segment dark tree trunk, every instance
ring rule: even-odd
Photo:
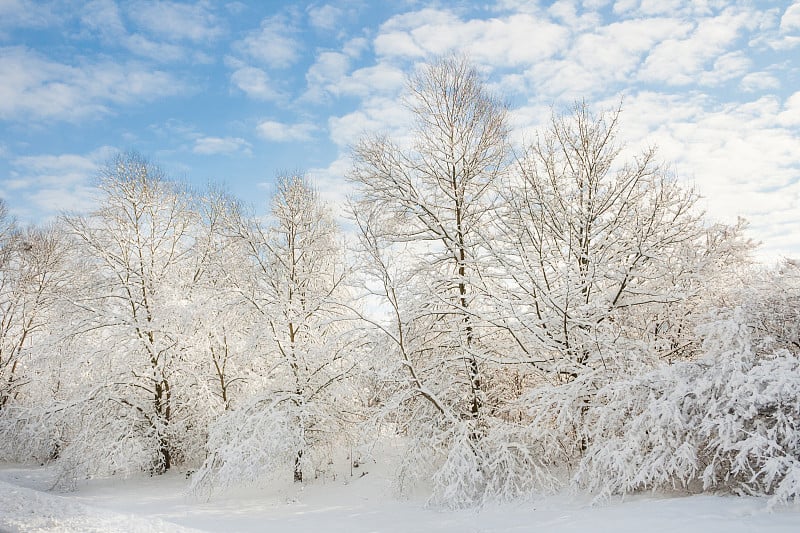
[[[298,450],[295,458],[294,465],[294,482],[303,482],[303,475],[301,463],[303,454],[303,450]]]

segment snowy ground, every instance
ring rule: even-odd
[[[81,486],[74,493],[58,494],[47,491],[53,475],[48,470],[6,465],[0,467],[0,532],[184,532],[188,531],[375,532],[427,531],[434,532],[498,532],[502,531],[593,532],[678,532],[683,533],[800,532],[800,505],[768,512],[765,499],[710,496],[683,497],[656,495],[640,495],[593,506],[589,497],[563,494],[512,505],[491,506],[469,511],[439,511],[425,508],[422,501],[397,501],[383,476],[369,475],[313,484],[300,489],[292,485],[274,486],[267,490],[229,491],[207,503],[185,496],[186,478],[178,473],[153,478],[147,477],[123,480],[95,480]]]

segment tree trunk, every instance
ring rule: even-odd
[[[302,462],[303,450],[298,450],[295,458],[294,465],[294,482],[303,482],[303,475],[301,463]]]

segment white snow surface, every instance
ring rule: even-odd
[[[384,475],[345,476],[300,487],[290,484],[275,484],[267,488],[228,491],[207,502],[186,495],[187,481],[179,472],[157,477],[93,480],[80,484],[74,493],[55,493],[47,490],[53,479],[49,469],[0,465],[0,532],[156,532],[220,531],[231,532],[279,531],[284,532],[393,532],[418,531],[443,532],[519,532],[523,531],[639,533],[643,531],[685,533],[800,532],[800,504],[767,511],[767,498],[702,495],[689,496],[645,494],[593,504],[591,496],[566,492],[514,504],[488,505],[472,510],[448,511],[426,508],[422,498],[397,499]]]

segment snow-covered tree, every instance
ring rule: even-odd
[[[447,362],[451,391],[449,399],[460,417],[479,419],[485,398],[482,370],[482,332],[473,312],[478,294],[475,284],[480,274],[480,227],[489,223],[493,212],[499,178],[506,169],[509,149],[506,106],[488,92],[476,70],[462,57],[445,57],[423,67],[409,79],[406,106],[415,121],[412,130],[413,145],[406,149],[396,146],[388,137],[367,137],[355,147],[355,164],[350,178],[359,186],[359,210],[372,213],[369,223],[372,236],[387,243],[408,243],[408,267],[418,273],[419,290],[429,302],[419,317],[427,320],[435,338],[429,346],[438,346],[431,356]]]
[[[342,237],[329,211],[305,176],[287,176],[279,179],[272,205],[271,224],[265,225],[254,219],[243,221],[239,236],[249,249],[253,277],[250,283],[237,285],[243,304],[253,312],[253,319],[259,335],[258,348],[265,374],[260,377],[260,386],[250,386],[251,397],[222,417],[212,429],[208,445],[208,457],[202,469],[195,474],[193,484],[198,490],[219,488],[231,483],[256,482],[281,471],[281,464],[291,467],[295,481],[303,481],[316,463],[329,459],[328,449],[341,439],[352,401],[346,380],[355,367],[354,339],[343,321],[347,317],[343,306],[348,296],[345,284],[348,269],[344,261]],[[228,436],[235,430],[239,438],[232,441]]]
[[[87,388],[97,390],[83,399],[82,408],[103,416],[77,429],[71,445],[71,458],[90,470],[146,469],[158,473],[168,470],[182,455],[180,442],[188,428],[182,403],[188,384],[183,371],[190,355],[181,342],[190,310],[187,301],[196,266],[191,259],[198,216],[193,208],[191,195],[177,184],[166,179],[160,169],[135,153],[119,156],[102,171],[99,187],[103,194],[99,208],[88,216],[70,217],[64,219],[79,246],[85,291],[71,302],[74,307],[75,333],[89,345],[83,356],[89,368]],[[99,459],[95,448],[112,447],[120,451],[97,464],[86,464]]]
[[[360,240],[364,295],[379,310],[364,317],[378,332],[373,352],[393,357],[377,371],[384,385],[377,396],[379,418],[407,437],[408,449],[399,474],[405,479],[433,479],[434,500],[450,505],[467,505],[487,497],[509,497],[518,485],[529,487],[535,480],[524,465],[535,458],[509,436],[503,410],[514,375],[503,361],[508,333],[490,321],[487,279],[498,268],[489,251],[505,175],[511,170],[506,106],[488,92],[477,71],[463,58],[445,57],[423,67],[410,80],[406,105],[413,119],[409,146],[398,146],[385,137],[368,137],[356,146],[351,177],[359,189],[352,206]]]
[[[64,327],[60,304],[70,286],[73,277],[67,260],[70,250],[68,239],[56,227],[17,229],[7,216],[0,201],[0,457],[16,461],[45,460],[58,453],[57,427],[43,419],[43,410],[58,393],[60,376],[58,372],[57,345]]]
[[[51,315],[59,291],[66,282],[64,259],[67,246],[63,235],[53,228],[39,229],[35,228],[17,229],[5,215],[4,204],[0,203],[0,410],[16,399],[31,380],[32,364],[36,356],[37,342],[44,339],[48,321],[56,318]]]
[[[718,304],[747,259],[751,245],[742,236],[743,226],[707,225],[696,205],[698,195],[684,187],[658,164],[652,148],[629,160],[621,161],[622,148],[616,140],[620,110],[593,115],[585,103],[578,103],[568,115],[554,115],[550,127],[518,156],[518,167],[504,192],[505,207],[496,221],[490,251],[498,267],[491,272],[493,322],[514,340],[504,357],[525,377],[524,385],[506,405],[505,416],[526,424],[518,437],[541,452],[539,456],[544,469],[570,468],[592,447],[594,409],[606,409],[598,390],[676,361],[698,357],[702,351],[694,328],[709,309]]]
[[[621,160],[622,146],[616,141],[620,109],[594,115],[585,103],[577,103],[569,114],[553,116],[550,126],[518,157],[518,169],[504,195],[504,208],[497,221],[492,250],[499,266],[496,304],[505,327],[515,339],[521,360],[527,361],[550,380],[567,381],[598,366],[621,350],[644,351],[653,358],[676,359],[692,354],[692,323],[696,318],[695,311],[708,284],[727,275],[746,258],[747,244],[741,240],[741,227],[706,226],[697,207],[698,194],[682,185],[658,162],[652,147],[625,161]]]
[[[693,324],[715,302],[706,290],[730,276],[746,258],[750,246],[741,236],[742,226],[707,225],[696,206],[697,194],[683,186],[659,164],[652,148],[625,162],[617,138],[619,110],[595,115],[581,102],[568,115],[554,115],[550,127],[516,155],[516,165],[509,165],[505,107],[489,96],[475,71],[462,59],[445,58],[423,68],[410,81],[409,109],[414,119],[411,148],[399,147],[384,137],[368,137],[356,146],[351,177],[360,188],[354,206],[366,278],[365,295],[382,300],[387,316],[364,317],[383,335],[384,343],[377,350],[396,354],[394,374],[385,374],[384,411],[412,441],[409,464],[421,471],[435,471],[436,497],[453,504],[522,490],[533,479],[549,485],[552,472],[581,454],[588,444],[583,421],[597,388],[611,381],[699,353]],[[563,417],[548,417],[547,405],[562,410]]]

